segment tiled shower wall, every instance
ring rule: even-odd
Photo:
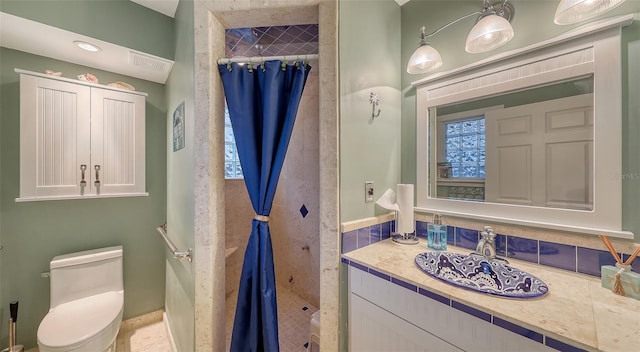
[[[287,287],[295,293],[313,305],[319,308],[320,280],[319,199],[319,88],[317,59],[310,62],[312,68],[307,79],[280,179],[272,210],[270,223],[276,270],[276,279],[280,285]]]
[[[226,179],[224,187],[225,195],[225,246],[227,249],[234,248],[238,249],[225,260],[225,296],[229,298],[232,292],[238,289],[240,276],[243,262],[244,254],[249,236],[251,231],[251,225],[254,214],[246,188],[245,184],[243,179]]]
[[[313,60],[309,63],[312,67],[306,83],[283,168],[280,177],[270,217],[270,224],[277,282],[286,287],[313,305],[319,308],[320,254],[319,227],[319,87],[318,76],[319,72],[317,60]],[[225,180],[226,248],[239,248],[226,261],[226,296],[238,288],[244,253],[251,229],[251,222],[254,214],[243,180]]]

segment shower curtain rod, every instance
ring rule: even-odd
[[[217,64],[225,64],[233,62],[238,63],[246,63],[250,62],[253,63],[258,64],[264,61],[273,60],[289,61],[304,60],[311,60],[318,59],[319,55],[317,54],[307,54],[303,55],[286,55],[282,56],[248,57],[221,58],[217,60]]]

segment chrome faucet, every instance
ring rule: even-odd
[[[488,259],[496,259],[496,254],[495,239],[496,235],[493,231],[493,228],[490,226],[485,226],[483,231],[481,233],[481,238],[478,243],[476,250],[474,253],[475,254],[483,256]]]

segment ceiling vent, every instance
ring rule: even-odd
[[[169,71],[172,65],[172,62],[161,58],[137,52],[133,51],[129,51],[129,62],[135,66],[146,69],[152,71],[164,73]]]

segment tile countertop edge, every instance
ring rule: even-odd
[[[510,265],[530,273],[542,279],[549,287],[549,293],[543,297],[532,299],[512,299],[480,293],[448,284],[426,274],[415,264],[415,255],[428,251],[422,238],[420,244],[413,246],[399,245],[388,239],[341,255],[346,259],[373,269],[397,279],[403,280],[420,288],[466,305],[557,340],[585,350],[599,351],[608,346],[612,346],[612,341],[618,342],[617,335],[612,336],[598,331],[596,304],[607,304],[627,313],[629,317],[640,316],[640,301],[615,295],[604,288],[599,288],[599,300],[594,300],[591,290],[601,282],[598,278],[517,260],[510,259]],[[552,309],[554,305],[562,307],[567,305],[566,292],[558,297],[553,293],[554,289],[566,288],[584,286],[584,292],[576,292],[576,296],[583,294],[582,302],[572,295],[573,303],[582,308],[582,314],[591,315],[591,319],[573,319]],[[546,318],[539,322],[525,319],[532,317],[528,314],[509,314],[503,309],[506,305],[526,308],[528,303],[543,302],[550,307]],[[580,325],[581,332],[586,328],[591,328],[593,335],[575,336],[567,331],[555,331],[547,329],[554,322],[559,325],[571,326]],[[631,350],[640,343],[640,332],[635,339],[627,339],[627,350]],[[449,246],[448,251],[467,255],[470,251],[464,248]],[[629,325],[628,330],[635,329]],[[539,312],[539,307],[533,307]],[[624,331],[619,336],[625,336]]]

